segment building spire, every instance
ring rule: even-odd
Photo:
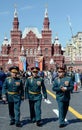
[[[50,22],[49,21],[48,15],[47,4],[45,10],[45,15],[43,25],[43,29],[45,30],[49,30],[49,26]]]
[[[49,17],[48,16],[48,8],[47,10],[48,6],[46,3],[45,10],[45,18]]]
[[[56,32],[56,38],[55,36],[54,44],[59,45],[60,45],[58,35]]]
[[[8,40],[6,33],[4,35],[4,40]]]
[[[17,5],[15,3],[14,8],[15,6],[14,14],[14,18],[17,18],[18,16],[17,9]]]
[[[21,48],[21,53],[20,54],[21,56],[25,56],[25,50],[23,44]]]
[[[39,56],[41,56],[41,49],[40,45],[38,45],[37,54]]]
[[[14,16],[13,26],[13,30],[18,30],[19,26],[18,15],[16,7],[16,3],[15,5]]]

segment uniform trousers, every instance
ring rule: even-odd
[[[31,121],[37,121],[41,120],[41,101],[42,99],[38,100],[29,100],[30,114]]]
[[[14,121],[16,124],[19,123],[20,119],[20,102],[18,101],[16,102],[8,102],[9,111],[9,115],[12,123]]]
[[[57,101],[58,103],[59,115],[59,124],[64,124],[65,123],[65,119],[68,109],[69,105],[69,101]]]

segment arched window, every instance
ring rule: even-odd
[[[45,48],[45,54],[48,55],[48,48]]]
[[[7,49],[5,49],[4,52],[4,54],[7,54]]]
[[[28,49],[26,49],[26,55],[28,55]]]
[[[30,55],[34,54],[33,53],[33,50],[31,48],[30,50]]]
[[[14,54],[17,53],[17,49],[15,47],[13,50]]]
[[[36,47],[34,50],[34,55],[36,55]]]

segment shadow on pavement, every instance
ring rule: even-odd
[[[44,125],[50,122],[54,122],[58,120],[58,118],[44,118],[46,119],[42,119],[42,125]]]
[[[76,119],[78,118],[69,120],[69,122],[70,124],[75,123],[82,122],[82,120],[80,119]]]
[[[42,126],[50,122],[54,122],[58,120],[58,118],[44,118],[46,119],[42,119]],[[21,120],[22,126],[26,125],[30,123],[32,123],[29,117],[25,117]]]
[[[23,117],[21,121],[22,125],[23,126],[27,124],[31,123],[31,121],[29,117]]]

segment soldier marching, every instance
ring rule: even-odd
[[[19,68],[16,66],[12,66],[14,67],[10,67],[9,70],[11,74],[11,76],[6,78],[3,84],[2,93],[2,100],[5,101],[6,101],[8,97],[8,105],[10,120],[10,125],[14,125],[15,123],[16,127],[21,127],[20,118],[20,111],[21,99],[25,98],[24,97],[24,91],[22,81],[19,77],[17,77],[18,72],[19,74]],[[7,98],[6,96],[7,93]]]
[[[46,100],[47,98],[47,94],[46,89],[43,78],[38,76],[38,74],[39,68],[37,67],[33,67],[31,68],[32,72],[32,76],[27,79],[26,82],[26,89],[29,101],[30,111],[30,117],[32,122],[36,122],[37,127],[38,126],[41,126],[42,125],[41,118],[41,105],[42,97],[42,93],[43,91],[43,95]]]

